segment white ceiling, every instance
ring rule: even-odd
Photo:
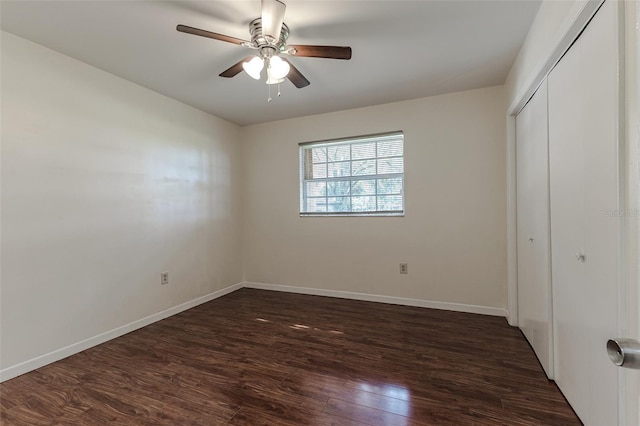
[[[348,45],[354,50],[351,61],[310,58],[292,58],[291,62],[311,81],[311,86],[297,90],[289,81],[282,84],[282,96],[267,104],[267,86],[243,73],[231,79],[218,77],[219,73],[254,52],[237,45],[177,32],[176,25],[182,24],[249,40],[248,23],[260,15],[260,1],[113,1],[50,1],[1,1],[1,29],[45,46],[232,122],[242,125],[379,104],[499,84],[503,83],[540,5],[540,0],[514,0],[508,1],[460,0],[434,1],[288,0],[285,21],[292,31],[288,42],[295,44]]]

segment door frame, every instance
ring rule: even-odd
[[[624,91],[623,112],[620,116],[621,124],[621,134],[624,140],[621,162],[625,170],[621,179],[626,202],[624,213],[623,234],[626,238],[624,250],[625,256],[622,260],[622,280],[627,284],[622,288],[621,303],[623,307],[620,320],[620,337],[628,337],[640,339],[640,166],[640,0],[629,0],[622,2],[624,23],[621,37],[624,41],[622,49],[624,79],[621,83]],[[620,369],[621,393],[619,400],[622,404],[619,418],[624,420],[626,424],[640,424],[640,371]]]
[[[618,1],[620,37],[619,49],[620,91],[619,119],[620,123],[620,196],[624,218],[621,222],[622,243],[619,273],[619,333],[619,337],[640,338],[640,0]],[[517,284],[516,160],[516,116],[526,104],[543,81],[593,17],[605,0],[592,0],[581,3],[576,9],[573,19],[567,19],[555,46],[538,72],[508,107],[506,119],[507,214],[507,318],[510,325],[518,327]],[[619,380],[618,417],[621,424],[640,424],[640,372],[619,368]]]

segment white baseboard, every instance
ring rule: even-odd
[[[292,286],[251,282],[244,282],[242,287],[250,288],[313,295],[333,297],[347,299],[377,302],[391,304],[411,306],[445,310],[495,316],[506,317],[507,313],[506,309],[500,308],[445,302],[416,299],[361,293]]]
[[[0,383],[46,365],[60,360],[105,342],[169,317],[199,305],[223,296],[239,289],[243,287],[243,283],[239,283],[197,298],[122,326],[48,353],[7,368],[0,370]]]

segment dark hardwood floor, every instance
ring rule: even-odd
[[[504,318],[331,298],[243,289],[32,372],[0,384],[2,425],[162,424],[171,425],[375,425],[494,424],[500,425],[581,424],[553,382],[548,382],[528,344],[518,330],[509,326]]]

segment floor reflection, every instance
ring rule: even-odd
[[[407,426],[411,424],[415,415],[410,389],[400,384],[385,383],[378,378],[371,377],[356,379],[349,379],[338,376],[332,376],[317,374],[309,374],[304,377],[300,385],[302,389],[315,393],[327,395],[329,399],[323,409],[321,414],[310,423],[315,425],[326,424],[327,416],[338,416],[355,422],[374,425],[392,425]]]
[[[356,396],[356,403],[361,405],[370,406],[404,416],[411,416],[411,404],[410,393],[408,389],[399,385],[381,384],[358,383],[357,388],[361,390]],[[380,395],[387,397],[381,401]]]

